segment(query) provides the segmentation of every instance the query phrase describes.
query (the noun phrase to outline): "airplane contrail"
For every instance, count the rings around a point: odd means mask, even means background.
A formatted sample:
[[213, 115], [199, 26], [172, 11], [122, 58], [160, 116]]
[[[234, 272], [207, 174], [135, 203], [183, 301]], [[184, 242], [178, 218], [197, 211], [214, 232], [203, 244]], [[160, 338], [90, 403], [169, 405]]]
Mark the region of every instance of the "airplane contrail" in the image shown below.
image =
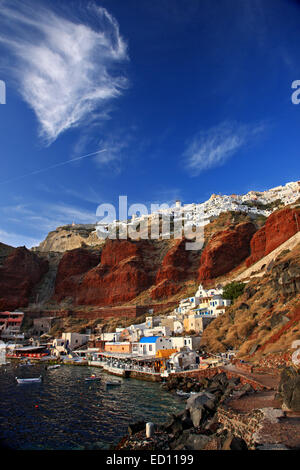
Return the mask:
[[2, 182], [0, 182], [0, 186], [1, 185], [8, 183], [13, 182], [20, 179], [26, 178], [26, 177], [41, 173], [57, 167], [62, 166], [71, 162], [83, 159], [97, 154], [103, 152], [108, 151], [105, 149], [98, 151], [85, 155], [69, 160], [55, 164], [46, 168], [40, 169], [41, 170], [36, 170], [30, 173], [16, 177], [13, 178]]

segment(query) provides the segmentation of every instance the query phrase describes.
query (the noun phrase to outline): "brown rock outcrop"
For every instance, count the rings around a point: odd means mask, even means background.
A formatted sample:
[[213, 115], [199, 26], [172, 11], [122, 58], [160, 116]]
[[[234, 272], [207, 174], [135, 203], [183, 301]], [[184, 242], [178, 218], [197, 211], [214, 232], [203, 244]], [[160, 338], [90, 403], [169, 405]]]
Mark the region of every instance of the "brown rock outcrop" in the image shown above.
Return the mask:
[[244, 222], [223, 231], [216, 233], [210, 240], [204, 249], [200, 261], [200, 266], [198, 274], [198, 280], [203, 281], [213, 279], [229, 272], [240, 264], [250, 253], [250, 241], [256, 230], [254, 224], [250, 222]]
[[[155, 277], [155, 249], [151, 242], [145, 241], [133, 242], [129, 240], [108, 240], [103, 249], [101, 256], [101, 263], [97, 266], [89, 270], [83, 277], [81, 282], [74, 293], [76, 305], [117, 305], [123, 302], [130, 301], [152, 285]], [[151, 252], [154, 258], [151, 261]]]
[[247, 268], [261, 259], [294, 235], [298, 232], [300, 225], [300, 213], [299, 209], [284, 208], [284, 209], [275, 212], [269, 216], [264, 226], [256, 232], [252, 239], [250, 244], [251, 250], [251, 254], [246, 261]]
[[67, 225], [59, 227], [48, 233], [47, 237], [36, 247], [32, 248], [32, 251], [47, 252], [51, 251], [58, 252], [62, 252], [88, 246], [95, 247], [103, 245], [104, 241], [97, 236], [95, 229], [95, 224], [76, 224], [74, 225]]
[[68, 296], [73, 296], [79, 284], [84, 273], [88, 272], [91, 269], [99, 264], [100, 260], [100, 253], [81, 248], [78, 248], [65, 253], [59, 263], [55, 283], [55, 300], [59, 301]]
[[0, 309], [14, 310], [17, 308], [26, 307], [33, 288], [41, 279], [48, 269], [48, 262], [40, 258], [35, 254], [31, 252], [24, 247], [20, 247], [15, 249], [5, 260], [2, 267], [0, 267]]
[[155, 286], [151, 293], [151, 298], [156, 299], [167, 298], [177, 293], [182, 289], [185, 282], [196, 279], [199, 262], [200, 252], [197, 252], [186, 250], [186, 239], [176, 240], [171, 248], [167, 252], [157, 273], [155, 281]]

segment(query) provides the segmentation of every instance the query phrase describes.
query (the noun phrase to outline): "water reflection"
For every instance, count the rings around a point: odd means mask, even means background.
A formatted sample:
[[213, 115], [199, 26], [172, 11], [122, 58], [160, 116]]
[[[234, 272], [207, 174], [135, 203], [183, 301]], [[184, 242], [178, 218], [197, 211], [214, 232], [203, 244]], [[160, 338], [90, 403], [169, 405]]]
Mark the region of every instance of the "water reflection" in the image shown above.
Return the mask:
[[[129, 423], [143, 419], [161, 423], [165, 421], [169, 413], [175, 413], [184, 408], [184, 402], [179, 398], [161, 390], [160, 384], [130, 379], [120, 379], [122, 383], [121, 387], [106, 388], [105, 381], [112, 378], [100, 369], [75, 366], [63, 366], [57, 369], [47, 370], [41, 365], [26, 368], [11, 364], [0, 368], [0, 434], [1, 444], [16, 449], [73, 449], [85, 447], [96, 443], [99, 447], [108, 448], [110, 444], [117, 441], [126, 431]], [[20, 385], [16, 383], [15, 377], [37, 377], [43, 374], [43, 383]], [[101, 377], [101, 381], [87, 382], [83, 380], [93, 373]]]

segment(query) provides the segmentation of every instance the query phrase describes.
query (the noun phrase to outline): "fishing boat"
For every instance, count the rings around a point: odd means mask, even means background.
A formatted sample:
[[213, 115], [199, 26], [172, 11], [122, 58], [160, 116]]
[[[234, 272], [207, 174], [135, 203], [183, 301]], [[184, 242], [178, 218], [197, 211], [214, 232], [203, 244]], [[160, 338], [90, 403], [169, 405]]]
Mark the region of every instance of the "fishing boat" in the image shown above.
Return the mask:
[[93, 374], [89, 377], [85, 378], [85, 381], [95, 381], [100, 380], [100, 377], [97, 377], [97, 376]]
[[36, 383], [41, 383], [42, 381], [42, 376], [41, 376], [37, 378], [19, 378], [15, 377], [18, 384]]
[[47, 368], [47, 370], [56, 369], [62, 366], [58, 365], [60, 364], [56, 364], [52, 365], [49, 365]]

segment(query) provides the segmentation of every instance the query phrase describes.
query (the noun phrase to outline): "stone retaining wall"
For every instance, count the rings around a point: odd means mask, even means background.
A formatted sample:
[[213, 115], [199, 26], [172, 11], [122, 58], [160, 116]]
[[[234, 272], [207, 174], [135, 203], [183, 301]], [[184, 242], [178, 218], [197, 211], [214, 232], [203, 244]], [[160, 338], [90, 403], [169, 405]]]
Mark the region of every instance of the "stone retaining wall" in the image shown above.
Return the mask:
[[151, 308], [154, 314], [158, 313], [167, 309], [171, 309], [178, 305], [176, 302], [170, 302], [165, 304], [136, 305], [128, 306], [97, 307], [86, 309], [69, 310], [67, 309], [48, 310], [47, 312], [37, 311], [26, 311], [26, 316], [29, 318], [39, 318], [45, 316], [51, 316], [59, 318], [71, 317], [79, 319], [93, 320], [98, 319], [118, 318], [133, 319], [148, 313]]
[[156, 375], [148, 373], [149, 374], [137, 371], [131, 370], [130, 370], [129, 373], [129, 377], [131, 378], [149, 381], [155, 382], [159, 382], [163, 380], [162, 379], [160, 375]]
[[225, 372], [228, 379], [233, 378], [239, 378], [242, 384], [247, 384], [251, 385], [253, 389], [257, 391], [267, 389], [270, 387], [265, 386], [258, 381], [257, 380], [246, 377], [241, 374], [234, 372], [229, 371], [219, 367], [215, 368], [211, 368], [202, 370], [198, 370], [178, 373], [177, 372], [176, 376], [186, 376], [196, 378], [210, 378], [219, 373]]
[[259, 430], [262, 425], [264, 419], [264, 415], [262, 411], [258, 409], [252, 411], [248, 413], [243, 414], [234, 410], [230, 408], [225, 405], [220, 405], [217, 412], [216, 417], [217, 421], [221, 424], [223, 429], [226, 429], [232, 434], [243, 439], [247, 444], [248, 448], [253, 450], [256, 446], [255, 441], [255, 433]]

